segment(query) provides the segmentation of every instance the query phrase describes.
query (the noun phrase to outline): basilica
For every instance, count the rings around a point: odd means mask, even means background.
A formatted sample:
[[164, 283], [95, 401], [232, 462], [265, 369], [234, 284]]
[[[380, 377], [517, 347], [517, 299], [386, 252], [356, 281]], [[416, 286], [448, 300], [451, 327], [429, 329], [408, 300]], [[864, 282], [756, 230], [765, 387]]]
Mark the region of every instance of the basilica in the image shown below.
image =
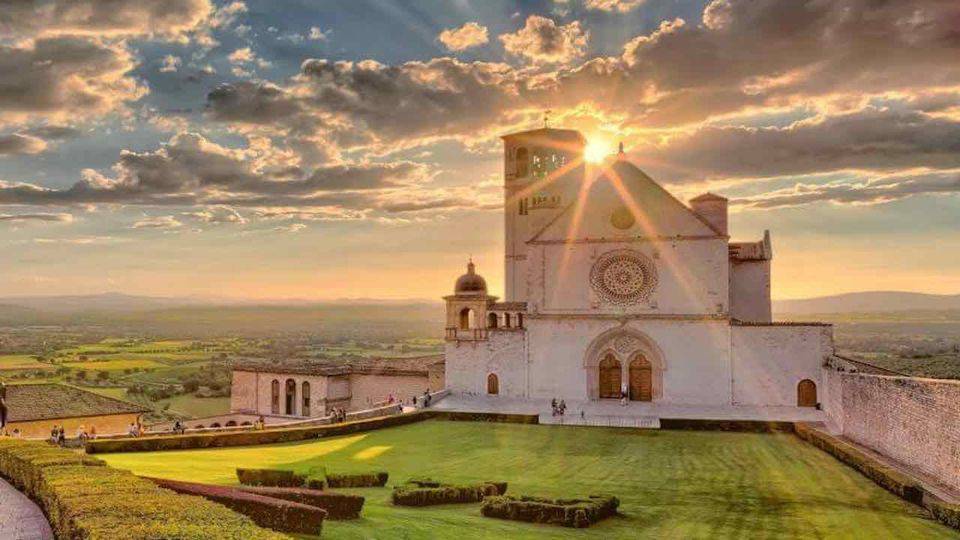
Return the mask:
[[675, 405], [817, 407], [822, 367], [833, 351], [831, 326], [817, 323], [773, 323], [770, 292], [772, 246], [769, 231], [753, 241], [732, 243], [728, 231], [728, 200], [709, 192], [682, 203], [620, 153], [602, 164], [584, 162], [585, 138], [575, 130], [544, 128], [504, 136], [505, 288], [502, 299], [492, 295], [473, 260], [456, 282], [453, 294], [446, 297], [446, 386], [453, 395], [541, 400], [559, 396], [578, 401], [624, 400]]

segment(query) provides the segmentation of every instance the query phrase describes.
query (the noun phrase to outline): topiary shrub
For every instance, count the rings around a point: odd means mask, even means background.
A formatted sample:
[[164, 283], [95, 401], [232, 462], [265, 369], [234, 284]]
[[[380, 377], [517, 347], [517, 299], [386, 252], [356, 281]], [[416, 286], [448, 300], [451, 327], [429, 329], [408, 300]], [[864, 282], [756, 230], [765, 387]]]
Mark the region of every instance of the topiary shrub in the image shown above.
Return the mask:
[[112, 540], [166, 539], [195, 540], [214, 538], [238, 538], [261, 540], [283, 540], [284, 535], [260, 528], [249, 519], [218, 504], [196, 497], [183, 496], [161, 488], [128, 472], [108, 467], [101, 461], [41, 443], [10, 439], [0, 439], [0, 474], [38, 503], [47, 515], [56, 537], [61, 539]]
[[284, 487], [300, 487], [306, 484], [307, 478], [305, 475], [301, 475], [289, 470], [268, 469], [237, 468], [236, 473], [240, 483], [244, 485], [253, 486]]
[[384, 487], [388, 479], [388, 472], [380, 472], [353, 474], [326, 474], [326, 483], [329, 488], [349, 488], [372, 487]]
[[501, 495], [506, 492], [507, 486], [506, 482], [486, 482], [475, 485], [453, 485], [445, 484], [429, 479], [412, 479], [403, 485], [394, 487], [392, 498], [393, 504], [403, 506], [426, 506], [446, 504], [455, 504], [479, 502], [486, 497]]
[[320, 535], [323, 522], [327, 515], [326, 511], [318, 507], [292, 501], [254, 493], [239, 488], [152, 478], [150, 479], [159, 486], [183, 494], [203, 497], [249, 517], [258, 525], [283, 532], [313, 535]]
[[351, 494], [322, 492], [313, 489], [297, 488], [255, 487], [248, 487], [244, 486], [237, 489], [256, 494], [288, 500], [321, 508], [327, 511], [327, 519], [341, 520], [358, 518], [365, 501], [364, 497]]
[[519, 521], [559, 525], [577, 528], [584, 528], [616, 514], [620, 501], [614, 496], [590, 496], [586, 499], [551, 499], [525, 496], [521, 497], [503, 496], [486, 497], [482, 502], [481, 511], [482, 516]]

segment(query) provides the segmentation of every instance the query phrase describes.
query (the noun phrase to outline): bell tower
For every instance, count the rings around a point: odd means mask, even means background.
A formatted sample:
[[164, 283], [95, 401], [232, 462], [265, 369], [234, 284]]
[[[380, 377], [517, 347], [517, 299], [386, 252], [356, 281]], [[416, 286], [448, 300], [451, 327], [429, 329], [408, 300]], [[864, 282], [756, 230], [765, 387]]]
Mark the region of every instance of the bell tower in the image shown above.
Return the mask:
[[585, 177], [583, 152], [586, 140], [578, 131], [545, 127], [540, 129], [509, 134], [502, 137], [504, 144], [505, 282], [505, 301], [527, 301], [527, 242], [574, 200]]

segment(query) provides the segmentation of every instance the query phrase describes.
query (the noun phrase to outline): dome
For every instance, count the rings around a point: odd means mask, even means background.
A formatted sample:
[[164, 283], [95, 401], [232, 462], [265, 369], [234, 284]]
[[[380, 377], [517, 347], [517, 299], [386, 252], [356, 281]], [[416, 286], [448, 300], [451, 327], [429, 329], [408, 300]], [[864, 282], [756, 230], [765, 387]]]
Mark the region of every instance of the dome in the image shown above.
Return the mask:
[[484, 278], [475, 272], [475, 265], [470, 261], [467, 266], [467, 273], [459, 277], [456, 282], [455, 289], [455, 294], [484, 295], [487, 293], [487, 286]]

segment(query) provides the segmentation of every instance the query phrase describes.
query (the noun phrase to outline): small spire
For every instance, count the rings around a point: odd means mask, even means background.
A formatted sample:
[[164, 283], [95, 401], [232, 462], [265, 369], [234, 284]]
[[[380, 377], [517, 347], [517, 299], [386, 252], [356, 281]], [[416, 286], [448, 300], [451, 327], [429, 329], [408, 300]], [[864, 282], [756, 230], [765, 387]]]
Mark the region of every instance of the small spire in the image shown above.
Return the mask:
[[625, 154], [623, 141], [619, 142], [618, 157], [622, 158]]
[[543, 127], [545, 128], [549, 128], [549, 118], [552, 111], [548, 109], [544, 111], [543, 118]]
[[472, 256], [471, 255], [468, 259], [467, 272], [469, 274], [475, 274], [475, 265], [472, 260]]

